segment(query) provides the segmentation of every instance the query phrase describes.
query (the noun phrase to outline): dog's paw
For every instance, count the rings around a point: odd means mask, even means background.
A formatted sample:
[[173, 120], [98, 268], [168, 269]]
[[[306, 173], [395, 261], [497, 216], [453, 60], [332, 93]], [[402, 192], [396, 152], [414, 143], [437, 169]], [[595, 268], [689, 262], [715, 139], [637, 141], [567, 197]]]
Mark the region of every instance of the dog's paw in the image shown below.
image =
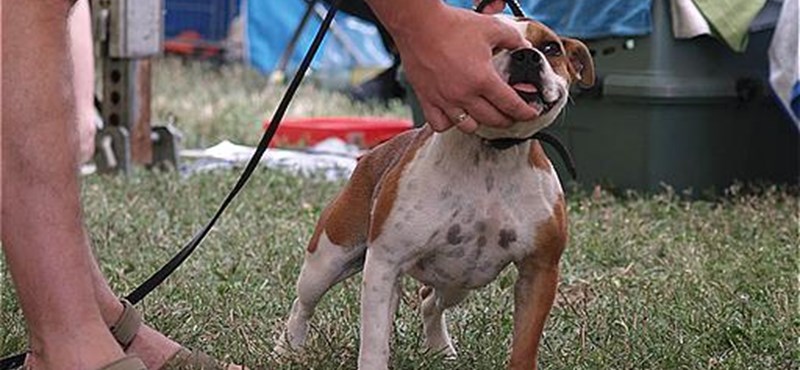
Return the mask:
[[276, 341], [276, 343], [273, 349], [273, 353], [279, 358], [292, 358], [301, 355], [304, 351], [304, 347], [300, 344], [295, 343], [293, 344], [285, 331]]
[[292, 325], [292, 320], [290, 320], [286, 330], [282, 330], [276, 339], [273, 351], [276, 355], [283, 357], [288, 357], [302, 354], [304, 350], [304, 346], [307, 334], [307, 326], [299, 325]]

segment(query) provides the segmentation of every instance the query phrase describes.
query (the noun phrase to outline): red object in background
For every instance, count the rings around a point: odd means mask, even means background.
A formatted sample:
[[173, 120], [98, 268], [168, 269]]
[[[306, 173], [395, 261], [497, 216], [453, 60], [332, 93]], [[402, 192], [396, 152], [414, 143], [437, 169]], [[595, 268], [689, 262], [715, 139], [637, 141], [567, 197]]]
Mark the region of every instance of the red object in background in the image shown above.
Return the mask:
[[209, 42], [202, 39], [201, 35], [196, 31], [192, 30], [188, 30], [182, 32], [174, 38], [169, 39], [164, 42], [164, 48], [167, 53], [170, 53], [203, 58], [209, 58], [220, 55], [223, 49], [220, 43]]
[[[411, 121], [402, 119], [369, 117], [324, 117], [322, 118], [308, 118], [286, 119], [280, 125], [276, 133], [272, 146], [297, 146], [301, 145], [310, 146], [329, 138], [335, 137], [343, 140], [348, 143], [357, 145], [361, 148], [370, 148], [387, 140], [404, 131], [411, 129], [413, 125]], [[269, 121], [265, 121], [263, 128], [267, 128]]]

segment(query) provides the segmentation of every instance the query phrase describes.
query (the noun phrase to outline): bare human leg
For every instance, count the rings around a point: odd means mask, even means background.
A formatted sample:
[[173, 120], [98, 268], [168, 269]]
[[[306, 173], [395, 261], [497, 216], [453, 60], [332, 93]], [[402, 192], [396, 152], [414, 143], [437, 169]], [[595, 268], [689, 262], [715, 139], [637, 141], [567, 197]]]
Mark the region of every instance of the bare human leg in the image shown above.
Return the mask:
[[[79, 164], [89, 160], [93, 154], [95, 129], [94, 122], [94, 70], [93, 43], [91, 29], [91, 17], [87, 0], [77, 0], [73, 6], [68, 18], [69, 48], [69, 55], [72, 62], [72, 86], [75, 96], [75, 108], [77, 115], [77, 128]], [[125, 352], [139, 356], [149, 369], [160, 369], [182, 346], [149, 327], [143, 325]], [[90, 258], [91, 272], [96, 302], [98, 302], [101, 314], [107, 327], [115, 323], [122, 313], [122, 306], [102, 275], [94, 258]], [[235, 369], [239, 367], [229, 367]]]
[[62, 0], [44, 1], [5, 0], [2, 14], [3, 39], [2, 98], [2, 238], [4, 251], [29, 331], [31, 354], [27, 360], [31, 369], [96, 369], [124, 356], [105, 325], [95, 295], [94, 283], [90, 274], [92, 256], [82, 222], [77, 173], [78, 154], [77, 125], [74, 92], [72, 88], [72, 63], [68, 55], [67, 19], [72, 2]]
[[71, 11], [68, 20], [69, 47], [73, 70], [73, 85], [75, 97], [75, 107], [78, 119], [77, 124], [79, 148], [79, 164], [90, 160], [94, 152], [94, 140], [96, 131], [94, 107], [94, 63], [93, 44], [89, 0], [77, 0]]
[[[137, 334], [126, 351], [129, 354], [135, 355], [142, 359], [148, 369], [159, 369], [182, 347], [178, 344], [162, 334], [146, 325], [142, 325]], [[113, 292], [102, 275], [94, 259], [91, 260], [91, 274], [94, 286], [95, 299], [99, 304], [106, 329], [115, 323], [122, 313], [123, 308], [118, 298]]]

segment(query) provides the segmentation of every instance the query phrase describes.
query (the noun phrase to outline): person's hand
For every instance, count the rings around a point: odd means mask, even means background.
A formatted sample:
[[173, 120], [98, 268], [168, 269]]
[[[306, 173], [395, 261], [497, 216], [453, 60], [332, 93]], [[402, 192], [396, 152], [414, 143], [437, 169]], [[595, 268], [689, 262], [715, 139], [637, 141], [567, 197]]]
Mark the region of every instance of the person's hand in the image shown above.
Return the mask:
[[479, 124], [505, 128], [516, 121], [530, 120], [536, 117], [537, 111], [525, 103], [499, 75], [494, 68], [491, 60], [494, 48], [513, 49], [529, 46], [526, 40], [512, 27], [493, 17], [453, 7], [434, 1], [427, 11], [417, 13], [413, 24], [407, 24], [393, 33], [407, 76], [417, 95], [426, 119], [434, 130], [443, 131], [457, 124], [462, 131], [471, 132], [476, 130]]
[[[502, 12], [506, 6], [506, 2], [503, 0], [494, 0], [485, 7], [482, 12], [484, 14], [497, 14]], [[477, 7], [482, 0], [473, 0], [473, 7]]]

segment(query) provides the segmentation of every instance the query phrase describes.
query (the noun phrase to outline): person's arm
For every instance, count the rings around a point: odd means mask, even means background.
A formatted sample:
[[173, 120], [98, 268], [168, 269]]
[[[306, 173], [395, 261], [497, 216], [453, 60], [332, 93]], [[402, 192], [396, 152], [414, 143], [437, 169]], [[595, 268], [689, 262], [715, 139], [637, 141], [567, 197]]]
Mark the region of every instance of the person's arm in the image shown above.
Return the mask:
[[419, 99], [426, 118], [431, 126], [438, 131], [443, 131], [451, 127], [460, 115], [467, 113], [470, 117], [458, 124], [460, 129], [469, 132], [474, 131], [478, 124], [496, 126], [506, 126], [515, 121], [530, 120], [536, 116], [536, 111], [525, 103], [496, 72], [491, 62], [492, 50], [496, 48], [516, 49], [528, 45], [523, 37], [513, 28], [490, 16], [478, 14], [471, 11], [452, 7], [439, 0], [366, 0], [377, 16], [394, 38], [409, 80]]

